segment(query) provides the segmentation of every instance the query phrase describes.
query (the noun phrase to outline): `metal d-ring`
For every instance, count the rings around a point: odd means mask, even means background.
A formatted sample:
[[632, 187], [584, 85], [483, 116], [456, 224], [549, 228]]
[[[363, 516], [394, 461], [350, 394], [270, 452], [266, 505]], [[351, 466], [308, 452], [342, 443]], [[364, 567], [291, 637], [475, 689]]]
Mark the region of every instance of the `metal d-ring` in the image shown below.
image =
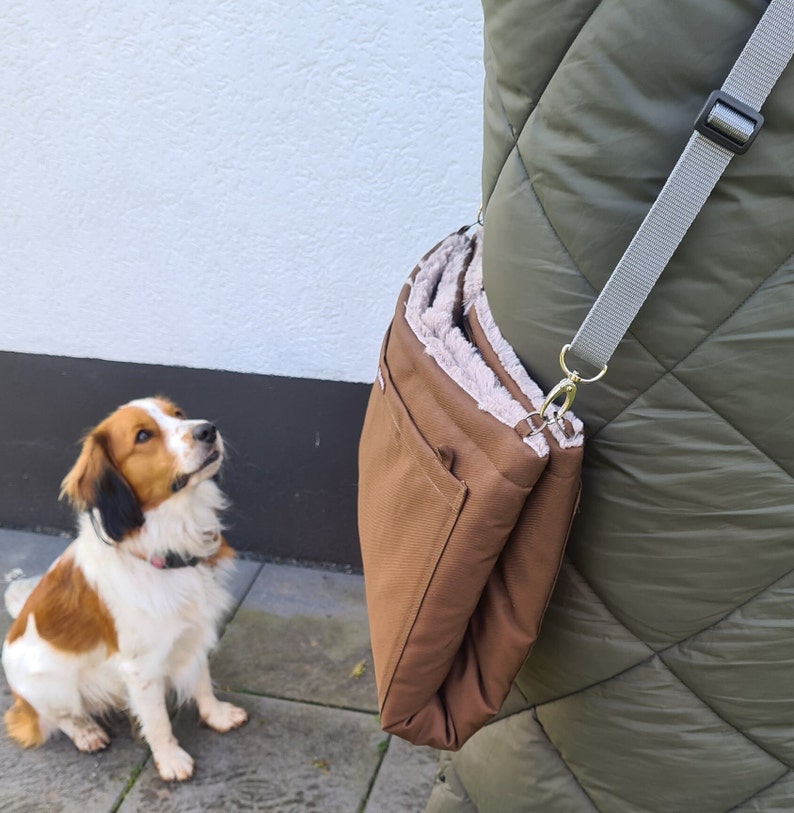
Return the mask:
[[546, 427], [548, 423], [542, 420], [539, 427], [535, 428], [530, 420], [534, 416], [542, 417], [539, 410], [535, 410], [526, 414], [524, 418], [529, 426], [533, 430], [528, 433], [528, 437], [533, 437], [541, 433]]
[[566, 354], [571, 348], [571, 344], [565, 344], [561, 350], [559, 358], [560, 366], [567, 377], [575, 383], [593, 383], [601, 379], [607, 373], [607, 364], [602, 365], [602, 369], [594, 377], [588, 378], [583, 378], [576, 370], [570, 371], [565, 361]]

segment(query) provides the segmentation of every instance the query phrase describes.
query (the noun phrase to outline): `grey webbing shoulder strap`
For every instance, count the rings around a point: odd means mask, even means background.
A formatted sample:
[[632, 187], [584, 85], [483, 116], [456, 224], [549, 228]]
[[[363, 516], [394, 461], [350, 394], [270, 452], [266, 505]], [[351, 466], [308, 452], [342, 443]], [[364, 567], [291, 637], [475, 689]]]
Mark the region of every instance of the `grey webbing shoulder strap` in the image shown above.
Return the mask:
[[[560, 363], [567, 377], [553, 389], [543, 407], [542, 414], [557, 397], [564, 396], [565, 402], [557, 414], [562, 414], [572, 403], [577, 384], [597, 380], [605, 373], [607, 364], [654, 285], [734, 155], [746, 152], [764, 122], [759, 110], [794, 53], [794, 0], [772, 0], [720, 90], [712, 93], [695, 124], [695, 130], [671, 174], [571, 343], [562, 349]], [[566, 366], [567, 351], [601, 369], [599, 375], [586, 379]]]

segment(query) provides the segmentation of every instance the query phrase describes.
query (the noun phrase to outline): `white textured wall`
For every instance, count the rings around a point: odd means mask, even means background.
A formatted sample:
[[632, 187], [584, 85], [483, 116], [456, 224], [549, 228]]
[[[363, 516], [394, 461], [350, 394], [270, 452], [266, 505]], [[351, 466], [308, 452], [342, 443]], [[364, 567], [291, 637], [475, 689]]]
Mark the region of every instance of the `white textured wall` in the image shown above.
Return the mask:
[[401, 284], [416, 259], [439, 238], [477, 214], [481, 142], [481, 11], [478, 3], [449, 0], [364, 0], [358, 3], [279, 0], [71, 0], [9, 0], [0, 11], [0, 350], [167, 364], [352, 381], [371, 381], [380, 341]]

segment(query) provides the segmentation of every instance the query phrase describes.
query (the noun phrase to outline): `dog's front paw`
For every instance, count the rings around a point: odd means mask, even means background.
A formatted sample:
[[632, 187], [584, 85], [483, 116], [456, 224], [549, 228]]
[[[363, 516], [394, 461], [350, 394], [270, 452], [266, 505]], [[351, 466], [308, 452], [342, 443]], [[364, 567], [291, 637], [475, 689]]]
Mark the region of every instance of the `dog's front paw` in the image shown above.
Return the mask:
[[175, 743], [159, 750], [153, 756], [160, 777], [166, 781], [184, 781], [191, 778], [193, 774], [194, 762], [192, 757]]
[[73, 740], [78, 749], [83, 752], [92, 753], [105, 749], [110, 743], [110, 736], [99, 726], [97, 725], [89, 729], [84, 729], [78, 732]]
[[218, 701], [214, 706], [211, 711], [202, 716], [202, 721], [208, 726], [217, 732], [224, 733], [241, 726], [248, 720], [248, 714], [244, 709], [227, 702], [222, 701]]
[[110, 743], [110, 736], [90, 717], [76, 717], [68, 716], [57, 719], [58, 726], [72, 741], [81, 752], [92, 753], [105, 749]]

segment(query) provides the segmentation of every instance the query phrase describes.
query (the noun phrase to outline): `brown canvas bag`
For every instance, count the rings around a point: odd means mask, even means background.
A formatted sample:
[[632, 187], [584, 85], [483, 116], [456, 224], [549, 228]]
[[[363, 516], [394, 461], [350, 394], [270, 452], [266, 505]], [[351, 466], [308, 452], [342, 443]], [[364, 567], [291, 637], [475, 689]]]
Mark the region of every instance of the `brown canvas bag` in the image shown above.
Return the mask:
[[581, 423], [568, 413], [569, 421], [534, 432], [545, 396], [531, 380], [493, 323], [481, 282], [481, 239], [461, 231], [441, 242], [419, 264], [399, 296], [396, 312], [383, 344], [377, 378], [372, 390], [360, 444], [359, 525], [376, 680], [383, 729], [416, 743], [456, 750], [498, 711], [535, 640], [556, 578], [578, 496], [583, 440]]
[[[568, 410], [579, 385], [601, 379], [615, 349], [732, 158], [748, 151], [764, 121], [759, 109], [794, 53], [794, 3], [790, 0], [771, 0], [721, 89], [710, 94], [676, 166], [570, 344], [562, 348], [559, 362], [565, 376], [545, 398], [495, 327], [482, 286], [480, 233], [469, 238], [466, 228], [444, 240], [421, 261], [403, 289], [383, 345], [360, 442], [359, 528], [382, 728], [416, 743], [456, 750], [499, 709], [535, 639], [556, 578], [578, 496], [583, 443], [582, 425]], [[585, 379], [565, 361], [568, 354], [593, 366], [597, 374]]]

